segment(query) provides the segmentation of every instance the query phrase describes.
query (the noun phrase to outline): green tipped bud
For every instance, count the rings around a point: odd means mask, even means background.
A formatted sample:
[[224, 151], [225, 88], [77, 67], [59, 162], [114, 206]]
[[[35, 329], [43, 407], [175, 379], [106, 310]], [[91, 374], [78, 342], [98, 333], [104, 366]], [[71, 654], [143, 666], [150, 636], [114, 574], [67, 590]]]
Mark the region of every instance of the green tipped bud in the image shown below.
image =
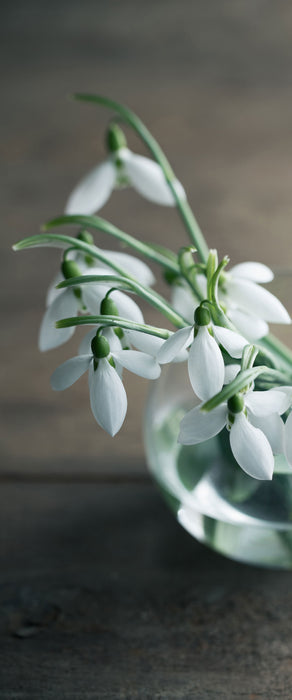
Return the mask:
[[171, 285], [176, 283], [176, 282], [180, 277], [179, 273], [169, 269], [167, 269], [163, 271], [163, 276], [166, 282]]
[[233, 414], [241, 413], [243, 411], [245, 404], [244, 405], [244, 400], [242, 395], [238, 393], [239, 394], [236, 394], [228, 400], [228, 410]]
[[101, 335], [96, 335], [93, 339], [91, 343], [91, 347], [94, 358], [98, 360], [99, 359], [104, 358], [108, 356], [110, 352], [110, 346], [105, 336]]
[[209, 311], [205, 306], [200, 306], [196, 308], [194, 315], [194, 320], [196, 325], [199, 326], [208, 326], [211, 320], [211, 316]]
[[61, 270], [63, 275], [65, 279], [82, 276], [81, 275], [81, 271], [78, 265], [74, 261], [65, 259], [62, 263], [61, 268]]
[[108, 150], [112, 153], [118, 151], [123, 148], [127, 147], [127, 142], [124, 134], [120, 127], [116, 124], [112, 124], [109, 128], [106, 135], [106, 143]]
[[102, 301], [100, 307], [100, 314], [105, 315], [111, 315], [118, 316], [119, 314], [117, 307], [114, 301], [109, 297], [105, 297]]
[[78, 239], [90, 245], [92, 245], [94, 244], [94, 240], [92, 234], [86, 231], [80, 231], [77, 235], [77, 239]]
[[115, 335], [119, 338], [118, 339], [122, 341], [124, 337], [124, 333], [122, 328], [118, 327], [117, 326], [114, 330]]

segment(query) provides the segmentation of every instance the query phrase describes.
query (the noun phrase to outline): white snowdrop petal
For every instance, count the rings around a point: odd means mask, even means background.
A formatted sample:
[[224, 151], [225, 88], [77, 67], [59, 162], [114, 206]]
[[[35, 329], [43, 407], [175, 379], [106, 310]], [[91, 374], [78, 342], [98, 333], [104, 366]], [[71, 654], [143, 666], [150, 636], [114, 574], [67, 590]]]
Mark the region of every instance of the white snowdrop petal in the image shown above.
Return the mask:
[[203, 400], [207, 400], [220, 391], [222, 388], [224, 380], [224, 363], [222, 354], [215, 339], [210, 335], [207, 326], [200, 327], [189, 352], [188, 365], [188, 371], [191, 384], [194, 391], [199, 398]]
[[235, 379], [241, 368], [240, 364], [230, 364], [225, 366], [224, 375], [224, 384], [228, 384]]
[[116, 169], [110, 158], [90, 171], [79, 183], [72, 192], [65, 207], [65, 214], [71, 214], [92, 215], [102, 207], [108, 199], [115, 185], [116, 177]]
[[236, 308], [228, 308], [227, 314], [232, 323], [243, 336], [252, 342], [266, 336], [269, 332], [269, 327], [266, 321], [264, 321], [258, 317], [251, 314], [246, 311]]
[[57, 347], [61, 345], [71, 338], [75, 330], [74, 326], [62, 329], [57, 329], [55, 326], [55, 321], [78, 315], [78, 302], [72, 290], [67, 289], [59, 294], [53, 302], [48, 308], [44, 315], [41, 325], [39, 335], [39, 347], [40, 351], [45, 351]]
[[71, 358], [57, 368], [51, 377], [50, 382], [53, 390], [60, 391], [70, 387], [74, 383], [87, 371], [92, 360], [92, 355], [86, 354]]
[[165, 364], [174, 360], [175, 357], [182, 351], [186, 349], [193, 339], [193, 326], [186, 326], [172, 334], [165, 342], [157, 354], [157, 359], [160, 364]]
[[253, 391], [247, 394], [245, 398], [246, 406], [252, 411], [254, 415], [265, 416], [274, 413], [282, 414], [289, 408], [291, 400], [291, 395], [287, 392], [281, 391], [281, 387], [274, 389], [270, 389], [266, 391]]
[[99, 315], [100, 311], [100, 305], [103, 299], [110, 288], [109, 285], [101, 284], [84, 284], [82, 287], [82, 299], [85, 306], [88, 311], [91, 315]]
[[143, 261], [135, 257], [122, 252], [117, 251], [103, 250], [104, 254], [116, 264], [120, 266], [129, 274], [138, 279], [140, 283], [146, 286], [150, 286], [154, 284], [155, 278], [152, 271], [148, 265]]
[[292, 411], [289, 415], [287, 420], [285, 424], [285, 435], [284, 439], [285, 449], [285, 454], [288, 462], [292, 467]]
[[235, 277], [241, 277], [259, 283], [267, 283], [273, 280], [274, 276], [273, 272], [270, 268], [263, 264], [258, 262], [244, 262], [231, 267], [228, 274]]
[[201, 412], [201, 405], [197, 406], [189, 411], [183, 418], [180, 425], [180, 431], [178, 439], [178, 442], [186, 445], [197, 444], [215, 436], [223, 429], [226, 423], [227, 411], [226, 404], [222, 404], [208, 413]]
[[132, 345], [139, 350], [153, 356], [156, 356], [158, 352], [165, 342], [165, 340], [156, 336], [134, 330], [130, 330], [125, 332], [127, 337]]
[[97, 369], [94, 371], [93, 362], [89, 368], [89, 380], [90, 400], [91, 410], [98, 424], [113, 437], [120, 429], [124, 421], [127, 409], [127, 396], [122, 382], [115, 369], [111, 366], [106, 358], [99, 360]]
[[95, 327], [89, 331], [83, 338], [79, 346], [78, 350], [78, 354], [81, 355], [91, 353], [91, 343], [96, 334], [97, 328], [98, 327]]
[[55, 276], [52, 281], [51, 284], [48, 289], [46, 297], [46, 307], [50, 306], [53, 302], [60, 294], [62, 290], [56, 288], [57, 285], [64, 280], [64, 278], [60, 270]]
[[121, 291], [115, 290], [111, 295], [112, 300], [114, 301], [118, 309], [119, 313], [121, 317], [132, 321], [137, 323], [144, 324], [144, 318], [140, 308], [136, 302], [129, 296]]
[[228, 280], [228, 293], [231, 299], [241, 308], [246, 310], [268, 322], [289, 324], [291, 321], [289, 314], [281, 302], [269, 291], [253, 282], [238, 278]]
[[142, 377], [149, 379], [155, 379], [159, 377], [161, 372], [161, 368], [155, 358], [143, 352], [132, 350], [122, 350], [118, 352], [112, 352], [112, 357], [116, 360], [126, 369]]
[[214, 334], [216, 339], [225, 349], [232, 357], [237, 358], [241, 358], [244, 347], [249, 343], [246, 338], [235, 332], [226, 328], [213, 325]]
[[[166, 181], [161, 167], [155, 162], [148, 158], [133, 153], [128, 151], [127, 157], [123, 160], [124, 168], [130, 180], [133, 187], [144, 197], [155, 203], [168, 206], [175, 206], [175, 200]], [[177, 190], [185, 195], [183, 188], [177, 181], [176, 184]]]
[[230, 431], [230, 445], [234, 456], [240, 467], [251, 477], [261, 480], [268, 480], [272, 479], [274, 464], [274, 459], [271, 447], [267, 438], [262, 431], [252, 425], [248, 420], [243, 412], [236, 415], [235, 419]]
[[278, 413], [274, 413], [266, 416], [256, 416], [253, 414], [249, 414], [250, 421], [255, 427], [260, 429], [264, 433], [268, 440], [271, 446], [272, 450], [274, 454], [280, 454], [284, 452], [284, 424], [281, 418]]
[[188, 320], [190, 323], [194, 323], [194, 312], [198, 305], [198, 303], [191, 292], [191, 290], [182, 284], [173, 284], [172, 287], [171, 303], [174, 309], [182, 315], [184, 319]]

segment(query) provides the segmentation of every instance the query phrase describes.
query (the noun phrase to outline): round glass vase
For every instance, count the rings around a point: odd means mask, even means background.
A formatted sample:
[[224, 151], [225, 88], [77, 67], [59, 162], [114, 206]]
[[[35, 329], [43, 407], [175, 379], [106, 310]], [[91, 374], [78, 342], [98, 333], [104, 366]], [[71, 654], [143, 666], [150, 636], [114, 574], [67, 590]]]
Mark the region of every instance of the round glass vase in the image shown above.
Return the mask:
[[152, 383], [146, 407], [144, 429], [146, 455], [150, 470], [164, 497], [180, 524], [198, 540], [224, 555], [249, 564], [277, 568], [292, 569], [292, 471], [283, 456], [275, 457], [276, 466], [272, 481], [261, 481], [253, 479], [243, 472], [234, 459], [229, 446], [229, 435], [226, 429], [218, 436], [195, 446], [185, 446], [177, 443], [180, 422], [186, 411], [195, 405], [196, 399], [189, 382], [186, 363], [165, 366], [159, 379]]

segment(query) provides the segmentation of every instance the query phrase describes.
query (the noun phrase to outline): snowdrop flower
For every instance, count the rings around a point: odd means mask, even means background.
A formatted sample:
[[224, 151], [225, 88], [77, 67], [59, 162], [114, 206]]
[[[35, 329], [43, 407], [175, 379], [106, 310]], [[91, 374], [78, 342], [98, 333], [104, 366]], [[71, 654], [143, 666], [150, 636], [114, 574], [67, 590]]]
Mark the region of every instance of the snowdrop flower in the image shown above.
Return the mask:
[[150, 356], [139, 351], [125, 350], [119, 345], [117, 337], [111, 347], [108, 338], [112, 337], [108, 334], [99, 336], [97, 332], [91, 343], [91, 352], [74, 357], [68, 360], [56, 369], [51, 378], [51, 385], [53, 389], [59, 391], [68, 388], [88, 370], [89, 374], [89, 389], [91, 410], [98, 424], [113, 436], [119, 431], [124, 421], [127, 409], [127, 397], [118, 368], [123, 367], [142, 377], [149, 379], [156, 379], [159, 375], [161, 370], [157, 362]]
[[250, 476], [259, 479], [271, 479], [274, 467], [274, 460], [273, 453], [281, 452], [283, 445], [283, 422], [280, 415], [286, 411], [291, 401], [291, 393], [280, 388], [259, 392], [250, 390], [245, 396], [238, 394], [218, 406], [208, 413], [201, 410], [202, 404], [196, 406], [184, 416], [181, 422], [178, 442], [188, 445], [199, 443], [215, 436], [226, 426], [230, 435], [230, 446], [233, 454], [240, 467]]
[[230, 319], [239, 330], [248, 337], [255, 340], [267, 335], [269, 331], [268, 322], [273, 323], [291, 324], [291, 320], [287, 311], [283, 305], [271, 292], [260, 286], [260, 283], [266, 283], [271, 281], [274, 276], [272, 270], [266, 266], [262, 264], [254, 262], [246, 262], [235, 266], [224, 274], [223, 281], [220, 292], [220, 299], [227, 309], [227, 314]]
[[[65, 209], [66, 214], [80, 214], [89, 215], [93, 214], [102, 208], [109, 198], [114, 189], [129, 185], [133, 187], [137, 192], [150, 201], [167, 206], [175, 206], [174, 198], [165, 179], [162, 169], [156, 162], [146, 157], [135, 154], [127, 147], [124, 135], [119, 126], [115, 125], [110, 128], [108, 135], [108, 145], [110, 153], [107, 159], [89, 172], [74, 189], [70, 196]], [[186, 199], [184, 189], [176, 179], [174, 185], [180, 198]]]
[[[155, 281], [152, 271], [147, 264], [134, 256], [118, 251], [102, 250], [103, 254], [112, 262], [120, 266], [127, 273], [138, 279], [140, 283], [146, 286], [152, 286]], [[103, 274], [107, 271], [110, 273], [114, 272], [111, 267], [77, 249], [69, 251], [67, 255], [67, 260], [73, 261], [78, 265], [80, 274]], [[54, 278], [48, 290], [46, 300], [46, 306], [49, 306], [62, 291], [56, 287], [64, 278], [61, 269]], [[77, 236], [78, 240], [94, 245], [94, 240], [92, 235], [86, 231], [81, 231]]]
[[[69, 317], [76, 316], [80, 313], [88, 312], [93, 315], [99, 315], [102, 301], [112, 286], [102, 283], [98, 284], [86, 285], [81, 289], [69, 288], [60, 291], [45, 312], [40, 329], [39, 338], [39, 350], [45, 351], [59, 346], [68, 341], [72, 336], [75, 330], [75, 326], [62, 329], [56, 329], [55, 322], [64, 318]], [[140, 323], [144, 322], [143, 315], [139, 307], [133, 299], [119, 290], [112, 291], [111, 296], [117, 307], [119, 315], [135, 322]], [[80, 275], [80, 270], [74, 261], [66, 260], [62, 265], [64, 277], [68, 278]]]
[[246, 339], [231, 330], [212, 324], [208, 308], [201, 306], [195, 310], [195, 326], [187, 326], [174, 333], [163, 345], [157, 355], [158, 363], [163, 364], [173, 361], [177, 354], [190, 346], [188, 358], [188, 373], [193, 390], [200, 399], [206, 400], [221, 390], [225, 379], [225, 370], [223, 358], [219, 347], [220, 343], [232, 357], [241, 358], [243, 349], [247, 344]]
[[[255, 262], [247, 262], [236, 265], [222, 275], [219, 285], [219, 301], [223, 306], [228, 317], [237, 329], [250, 341], [258, 340], [268, 334], [269, 330], [268, 322], [290, 324], [291, 320], [287, 311], [283, 305], [271, 292], [260, 286], [260, 283], [269, 283], [274, 277], [272, 270], [265, 265]], [[184, 314], [184, 317], [191, 320], [194, 307], [198, 304], [186, 284], [174, 285], [172, 291], [172, 301], [174, 308]], [[197, 274], [197, 283], [203, 297], [207, 297], [207, 281], [205, 275]]]

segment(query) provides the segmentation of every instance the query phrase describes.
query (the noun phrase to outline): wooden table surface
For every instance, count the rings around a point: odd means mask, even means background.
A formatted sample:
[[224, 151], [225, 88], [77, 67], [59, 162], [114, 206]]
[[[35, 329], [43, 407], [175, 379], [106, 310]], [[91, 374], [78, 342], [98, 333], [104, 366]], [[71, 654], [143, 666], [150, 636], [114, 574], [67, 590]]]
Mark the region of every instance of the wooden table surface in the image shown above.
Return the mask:
[[[3, 173], [1, 267], [2, 356], [1, 360], [2, 452], [0, 471], [1, 564], [0, 609], [0, 700], [86, 700], [98, 698], [253, 700], [292, 697], [292, 574], [249, 567], [228, 561], [195, 542], [173, 519], [148, 475], [144, 457], [141, 424], [148, 383], [129, 374], [125, 379], [130, 406], [123, 431], [112, 440], [98, 428], [89, 411], [86, 380], [57, 396], [50, 390], [49, 377], [56, 366], [75, 353], [80, 335], [61, 348], [42, 355], [37, 350], [38, 327], [43, 314], [45, 291], [57, 268], [59, 256], [55, 250], [39, 250], [11, 253], [11, 245], [22, 237], [38, 233], [41, 223], [63, 211], [66, 198], [80, 177], [104, 157], [103, 136], [109, 114], [101, 109], [75, 103], [67, 97], [74, 91], [100, 92], [129, 105], [140, 115], [162, 145], [185, 189], [210, 246], [231, 257], [232, 263], [252, 259], [291, 269], [292, 171], [292, 7], [285, 0], [163, 1], [134, 2], [55, 0], [45, 3], [28, 0], [24, 3], [3, 3], [0, 49], [3, 69], [1, 142]], [[176, 212], [149, 204], [132, 191], [115, 192], [101, 215], [143, 240], [159, 242], [175, 249], [188, 243]], [[143, 305], [146, 321], [160, 324], [159, 317]], [[95, 240], [103, 247], [115, 247], [102, 235]], [[128, 133], [132, 149], [139, 149], [138, 140]]]

